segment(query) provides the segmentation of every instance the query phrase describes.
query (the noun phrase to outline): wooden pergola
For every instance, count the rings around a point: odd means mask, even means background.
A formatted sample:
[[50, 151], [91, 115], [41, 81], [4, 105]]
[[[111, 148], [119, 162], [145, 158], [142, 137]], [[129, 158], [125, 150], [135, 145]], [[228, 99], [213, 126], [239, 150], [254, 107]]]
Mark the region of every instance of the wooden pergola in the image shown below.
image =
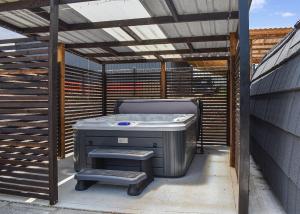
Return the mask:
[[[22, 84], [16, 88], [16, 84], [0, 84], [2, 92], [21, 95], [17, 97], [5, 96], [1, 101], [8, 102], [14, 110], [1, 106], [0, 111], [4, 112], [3, 119], [12, 118], [11, 113], [15, 118], [24, 117], [26, 121], [18, 124], [18, 127], [12, 129], [6, 124], [9, 132], [18, 133], [25, 127], [31, 127], [26, 132], [37, 144], [28, 144], [28, 148], [21, 148], [22, 152], [29, 155], [32, 161], [14, 160], [4, 160], [9, 164], [15, 165], [19, 163], [44, 167], [39, 169], [23, 168], [28, 173], [16, 174], [9, 180], [2, 177], [2, 181], [9, 183], [10, 190], [6, 190], [7, 184], [0, 186], [8, 194], [31, 196], [49, 200], [51, 205], [57, 203], [58, 199], [57, 174], [57, 143], [59, 126], [58, 121], [60, 114], [58, 110], [60, 94], [64, 92], [59, 90], [59, 81], [63, 68], [57, 59], [63, 61], [59, 51], [66, 50], [82, 57], [87, 58], [102, 65], [102, 74], [105, 78], [106, 64], [128, 63], [161, 62], [161, 94], [166, 95], [166, 62], [195, 62], [199, 65], [210, 66], [211, 64], [203, 61], [220, 61], [225, 60], [228, 67], [228, 116], [230, 120], [228, 126], [228, 141], [231, 145], [231, 166], [235, 166], [238, 172], [239, 182], [239, 213], [248, 214], [249, 184], [249, 108], [250, 104], [249, 95], [249, 70], [249, 8], [251, 1], [238, 0], [218, 1], [217, 7], [213, 8], [216, 2], [200, 1], [205, 4], [212, 4], [212, 7], [200, 7], [196, 12], [190, 3], [180, 8], [178, 1], [166, 0], [158, 0], [164, 6], [163, 11], [156, 7], [151, 0], [141, 0], [140, 2], [147, 11], [151, 11], [149, 17], [112, 20], [93, 21], [71, 9], [65, 10], [59, 9], [73, 3], [92, 2], [97, 0], [23, 0], [8, 2], [4, 0], [0, 0], [0, 26], [19, 33], [27, 37], [18, 40], [8, 39], [0, 43], [8, 45], [8, 49], [0, 47], [1, 51], [9, 49], [14, 51], [1, 53], [5, 58], [0, 66], [2, 81], [7, 82], [7, 78], [26, 79], [30, 84]], [[13, 135], [5, 135], [1, 141], [2, 145], [12, 147], [0, 155], [0, 165], [2, 156], [6, 158], [12, 156], [23, 159], [23, 154], [13, 154], [21, 150], [15, 146], [26, 137], [22, 136], [12, 142]], [[165, 33], [165, 37], [145, 38], [132, 29], [143, 26], [149, 28], [155, 24]], [[31, 176], [37, 185], [23, 188], [26, 193], [20, 192], [16, 183], [33, 171], [42, 174]], [[117, 39], [110, 36], [102, 29], [117, 28], [126, 34], [130, 39]], [[15, 111], [26, 112], [23, 107], [25, 102], [37, 116], [20, 116]], [[38, 128], [32, 128], [32, 124], [36, 125], [36, 117], [46, 121], [43, 132]], [[149, 50], [144, 46], [158, 46], [161, 45], [172, 45], [173, 49], [161, 49]], [[37, 151], [43, 152], [42, 157], [32, 153], [32, 149], [40, 145], [42, 139], [44, 148]], [[42, 93], [43, 103], [32, 103], [30, 98], [41, 99], [36, 93]], [[46, 111], [45, 115], [41, 118], [37, 104], [41, 105]], [[131, 46], [146, 48], [141, 51], [132, 51]], [[43, 138], [31, 135], [32, 133], [43, 134]], [[43, 79], [39, 78], [40, 73], [44, 74]], [[76, 22], [72, 22], [76, 18], [82, 18]], [[21, 102], [25, 94], [27, 100]], [[45, 89], [39, 90], [40, 85]], [[41, 177], [45, 180], [40, 182]], [[105, 99], [105, 94], [101, 97]]]

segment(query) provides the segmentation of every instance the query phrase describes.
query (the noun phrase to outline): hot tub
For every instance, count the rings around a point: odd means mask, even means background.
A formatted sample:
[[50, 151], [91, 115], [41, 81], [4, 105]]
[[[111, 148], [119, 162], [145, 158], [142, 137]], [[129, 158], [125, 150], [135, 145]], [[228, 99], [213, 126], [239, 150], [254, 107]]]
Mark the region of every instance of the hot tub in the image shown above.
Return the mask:
[[[152, 159], [153, 172], [155, 176], [164, 177], [179, 177], [185, 174], [192, 160], [196, 150], [197, 128], [197, 118], [195, 114], [119, 114], [109, 116], [80, 120], [73, 126], [74, 130], [75, 142], [74, 156], [75, 162], [75, 170], [79, 171], [84, 168], [90, 168], [92, 164], [87, 155], [90, 151], [99, 148], [139, 149], [144, 150], [153, 150], [155, 155]], [[107, 169], [136, 170], [136, 166], [128, 160], [106, 160], [101, 166]]]

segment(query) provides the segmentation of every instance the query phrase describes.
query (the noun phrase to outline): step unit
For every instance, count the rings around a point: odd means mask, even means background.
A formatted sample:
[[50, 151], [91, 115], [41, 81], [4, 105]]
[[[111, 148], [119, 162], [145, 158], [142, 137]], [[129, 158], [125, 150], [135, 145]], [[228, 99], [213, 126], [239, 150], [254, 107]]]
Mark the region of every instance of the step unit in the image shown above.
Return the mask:
[[152, 157], [153, 157], [154, 153], [153, 151], [143, 150], [137, 150], [119, 149], [95, 149], [88, 153], [88, 157], [93, 158], [110, 158], [121, 159], [140, 160], [146, 160]]
[[[75, 189], [79, 191], [85, 190], [98, 181], [102, 183], [117, 185], [124, 185], [128, 186], [128, 194], [133, 196], [138, 195], [146, 188], [148, 184], [152, 182], [153, 180], [152, 164], [151, 159], [154, 155], [154, 151], [144, 150], [136, 150], [114, 149], [95, 149], [88, 153], [88, 157], [91, 158], [94, 163], [92, 169], [83, 169], [74, 176], [77, 182]], [[138, 162], [140, 166], [140, 171], [130, 171], [114, 170], [102, 169], [100, 164], [95, 164], [102, 159], [116, 159], [133, 160]]]

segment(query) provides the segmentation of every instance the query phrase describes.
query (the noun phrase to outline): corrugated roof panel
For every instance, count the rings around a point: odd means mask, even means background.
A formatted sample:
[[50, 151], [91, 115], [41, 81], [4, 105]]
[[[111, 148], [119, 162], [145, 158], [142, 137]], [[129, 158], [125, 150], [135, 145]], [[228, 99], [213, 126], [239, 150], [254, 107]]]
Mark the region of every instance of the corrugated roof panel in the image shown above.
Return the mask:
[[[63, 21], [69, 24], [82, 23], [89, 22], [89, 20], [81, 14], [72, 8], [68, 5], [60, 5], [59, 10], [59, 18]], [[43, 7], [43, 9], [47, 11], [49, 14], [50, 8], [51, 7]]]
[[191, 22], [185, 23], [167, 24], [163, 24], [159, 25], [167, 36], [168, 37], [172, 38], [173, 37], [186, 37], [199, 36], [220, 35], [226, 35], [230, 33], [231, 32], [236, 32], [237, 28], [237, 21], [230, 20], [229, 22], [226, 20], [220, 20], [218, 21], [213, 21]]
[[176, 50], [181, 49], [189, 49], [188, 45], [185, 43], [177, 43], [172, 45], [174, 46]]
[[171, 15], [171, 13], [168, 8], [165, 2], [165, 0], [154, 0], [156, 1], [150, 0], [143, 0], [141, 2], [148, 12], [152, 17], [162, 16], [166, 16]]
[[49, 25], [49, 22], [35, 14], [27, 10], [16, 10], [18, 11], [2, 12], [0, 14], [0, 19], [16, 26], [22, 28], [30, 27], [47, 26]]
[[111, 48], [119, 52], [133, 52], [133, 50], [131, 48], [127, 47], [113, 47]]
[[[136, 0], [110, 1], [102, 0], [100, 1], [87, 2], [69, 5], [64, 5], [60, 6], [60, 19], [67, 23], [83, 23], [91, 21], [99, 21], [116, 20], [157, 16], [167, 16], [171, 14], [164, 0]], [[224, 35], [237, 30], [238, 20], [222, 21], [216, 21], [196, 22], [156, 25], [135, 26], [130, 28], [143, 40], [182, 37], [217, 35]], [[120, 28], [106, 28], [108, 29], [89, 30], [62, 32], [58, 33], [60, 42], [69, 43], [86, 43], [112, 41], [131, 41], [134, 39]], [[179, 14], [192, 14], [225, 11], [234, 11], [238, 10], [238, 0], [173, 0], [176, 8]], [[27, 10], [18, 11], [4, 12], [0, 13], [0, 18], [12, 24], [23, 28], [49, 25], [48, 21], [43, 19]], [[154, 51], [184, 49], [188, 49], [187, 45], [183, 43], [182, 44], [146, 45], [123, 47], [115, 47], [114, 49], [121, 52], [133, 50], [134, 51]], [[192, 44], [195, 49], [204, 48], [228, 47], [228, 42], [198, 42]], [[85, 53], [103, 53], [103, 50], [99, 48], [91, 49], [77, 49]], [[0, 0], [1, 3], [10, 1]], [[43, 8], [49, 11], [49, 7]], [[50, 33], [43, 33], [42, 35], [47, 35]], [[134, 57], [129, 58], [134, 60]]]
[[220, 12], [232, 10], [238, 10], [238, 0], [173, 0], [175, 6], [179, 14], [188, 14], [203, 13], [216, 12]]
[[[179, 15], [188, 14], [206, 13], [213, 12], [236, 11], [238, 10], [238, 0], [173, 0], [175, 6], [177, 11]], [[167, 6], [164, 0], [143, 0], [142, 3], [150, 14], [152, 16], [164, 16], [171, 15], [170, 11]]]
[[87, 30], [75, 31], [63, 32], [59, 32], [59, 38], [62, 42], [69, 43], [79, 43], [98, 42], [113, 41], [117, 41], [115, 38], [101, 29], [96, 29], [98, 30]]
[[127, 57], [123, 57], [119, 56], [121, 57], [97, 57], [98, 60], [103, 61], [119, 60], [128, 60], [141, 59], [145, 59], [141, 56], [135, 56]]
[[92, 53], [107, 53], [107, 51], [105, 51], [100, 48], [82, 48], [80, 49], [74, 49], [77, 51], [85, 54]]

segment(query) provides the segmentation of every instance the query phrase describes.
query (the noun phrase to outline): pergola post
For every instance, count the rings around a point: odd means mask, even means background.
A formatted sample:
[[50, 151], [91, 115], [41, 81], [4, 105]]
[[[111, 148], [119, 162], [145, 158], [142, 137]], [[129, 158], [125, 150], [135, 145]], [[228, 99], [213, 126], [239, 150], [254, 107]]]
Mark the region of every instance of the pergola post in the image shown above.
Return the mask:
[[65, 158], [65, 45], [61, 43], [58, 46], [58, 59], [59, 67], [60, 85], [59, 89], [60, 93], [59, 95], [60, 101], [59, 105], [60, 107], [60, 117], [59, 115], [60, 121], [60, 136], [59, 141], [60, 141], [58, 149], [58, 155], [61, 159]]
[[57, 60], [58, 52], [58, 27], [59, 5], [59, 0], [50, 0], [50, 26], [49, 55], [49, 79], [48, 83], [49, 97], [48, 107], [49, 127], [49, 192], [49, 196], [50, 204], [53, 205], [57, 203], [58, 199], [58, 193], [57, 162], [57, 153], [58, 131], [58, 85], [58, 64]]
[[236, 107], [235, 103], [236, 101], [234, 89], [235, 81], [234, 83], [234, 78], [236, 71], [235, 66], [236, 58], [237, 38], [237, 34], [235, 33], [230, 33], [230, 57], [229, 72], [228, 85], [229, 105], [229, 116], [228, 114], [229, 120], [229, 131], [228, 136], [229, 134], [230, 154], [230, 165], [231, 167], [235, 167], [235, 152], [236, 148], [235, 133], [235, 124], [236, 114], [235, 107]]
[[166, 99], [167, 95], [166, 80], [166, 62], [161, 62], [161, 71], [160, 86], [160, 98], [162, 99]]
[[103, 115], [107, 115], [107, 107], [106, 109], [107, 103], [107, 91], [106, 93], [107, 88], [106, 73], [106, 65], [104, 64], [102, 64], [102, 113]]
[[249, 210], [249, 185], [250, 163], [250, 147], [249, 149], [250, 138], [249, 134], [250, 130], [250, 80], [249, 76], [250, 70], [250, 66], [249, 62], [250, 58], [249, 54], [250, 50], [249, 45], [249, 5], [251, 4], [251, 0], [239, 0], [239, 61], [240, 83], [240, 144], [239, 167], [239, 203], [238, 210], [239, 214], [248, 214]]

